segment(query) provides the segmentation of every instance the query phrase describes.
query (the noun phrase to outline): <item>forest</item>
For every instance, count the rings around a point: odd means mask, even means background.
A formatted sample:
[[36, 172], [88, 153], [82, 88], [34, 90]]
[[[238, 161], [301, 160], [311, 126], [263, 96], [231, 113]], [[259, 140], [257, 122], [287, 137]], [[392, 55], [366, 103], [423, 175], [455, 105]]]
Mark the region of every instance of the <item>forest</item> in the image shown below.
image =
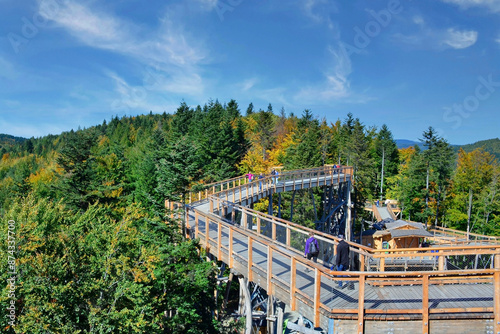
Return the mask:
[[[353, 196], [356, 211], [355, 222], [357, 228], [372, 218], [363, 209], [367, 202], [387, 198], [399, 200], [403, 219], [464, 230], [469, 226], [473, 233], [500, 235], [500, 165], [491, 146], [498, 145], [498, 138], [489, 147], [476, 145], [455, 149], [431, 127], [422, 130], [421, 145], [399, 150], [389, 128], [366, 125], [351, 114], [339, 115], [335, 122], [319, 119], [307, 108], [299, 115], [274, 110], [270, 103], [265, 110], [255, 108], [252, 103], [242, 111], [235, 99], [225, 103], [210, 100], [203, 106], [190, 107], [184, 102], [172, 113], [117, 117], [89, 128], [36, 138], [25, 139], [2, 135], [0, 153], [0, 213], [4, 228], [4, 248], [2, 280], [9, 282], [0, 298], [3, 311], [0, 326], [13, 333], [232, 333], [238, 325], [215, 320], [213, 313], [221, 310], [222, 302], [214, 298], [214, 290], [223, 288], [217, 283], [218, 265], [205, 260], [197, 240], [187, 240], [181, 235], [178, 222], [170, 219], [165, 207], [165, 200], [179, 200], [191, 188], [203, 189], [205, 184], [249, 173], [268, 173], [274, 167], [281, 166], [287, 170], [334, 164], [348, 165], [354, 168]], [[294, 198], [294, 222], [314, 228], [311, 198], [308, 193]], [[266, 211], [267, 205], [264, 200], [254, 207]], [[15, 311], [8, 311], [13, 299]]]

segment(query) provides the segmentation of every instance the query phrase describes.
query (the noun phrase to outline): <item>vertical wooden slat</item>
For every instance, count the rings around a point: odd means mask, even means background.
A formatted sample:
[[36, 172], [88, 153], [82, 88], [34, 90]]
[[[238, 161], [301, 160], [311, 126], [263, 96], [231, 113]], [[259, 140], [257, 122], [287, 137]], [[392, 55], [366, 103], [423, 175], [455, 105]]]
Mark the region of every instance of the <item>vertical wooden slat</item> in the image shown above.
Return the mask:
[[219, 261], [222, 261], [222, 226], [221, 222], [218, 222], [218, 239], [217, 244], [218, 242], [217, 256]]
[[422, 333], [424, 334], [428, 334], [429, 332], [429, 275], [424, 274], [422, 278], [422, 286], [423, 290], [422, 301]]
[[205, 217], [205, 237], [206, 243], [205, 247], [208, 254], [210, 248], [209, 237], [209, 219]]
[[292, 311], [296, 311], [296, 299], [295, 295], [296, 287], [296, 275], [297, 267], [296, 260], [293, 256], [291, 259], [290, 284], [290, 306]]
[[267, 261], [267, 292], [269, 296], [273, 295], [272, 282], [272, 265], [273, 253], [272, 249], [268, 244], [267, 248], [268, 252]]
[[363, 272], [364, 270], [365, 272], [365, 255], [363, 254], [359, 254], [360, 261], [359, 270]]
[[260, 234], [261, 232], [261, 220], [260, 216], [257, 216], [257, 234]]
[[271, 222], [272, 224], [272, 240], [276, 240], [276, 223], [273, 219]]
[[249, 235], [248, 238], [248, 261], [247, 276], [249, 281], [252, 281], [253, 279], [253, 274], [252, 270], [253, 262], [253, 240]]
[[314, 293], [314, 326], [319, 328], [320, 324], [320, 314], [319, 310], [320, 306], [321, 286], [321, 273], [319, 269], [315, 267], [315, 283], [314, 288], [315, 286]]
[[189, 209], [187, 206], [185, 209], [185, 220], [186, 224], [185, 227], [185, 231], [183, 231], [183, 232], [188, 239], [190, 236], [190, 234], [186, 232], [189, 231], [190, 227], [189, 222]]
[[[496, 271], [494, 274], [494, 312], [495, 316], [494, 323], [494, 333], [500, 333], [500, 271]], [[498, 258], [499, 256], [500, 255], [495, 256]], [[499, 269], [498, 267], [495, 268]]]
[[288, 223], [286, 226], [286, 245], [289, 246], [291, 245], [291, 229]]
[[[358, 332], [359, 334], [363, 334], [364, 332], [364, 311], [365, 289], [365, 275], [361, 275], [359, 278], [359, 287], [358, 308]], [[347, 283], [351, 285], [351, 282]]]
[[233, 268], [233, 253], [232, 255], [233, 249], [233, 230], [231, 226], [229, 229], [229, 244], [228, 249], [229, 247], [228, 258], [229, 256], [228, 261], [229, 268]]
[[199, 215], [197, 211], [195, 213], [195, 238], [196, 240], [199, 236]]

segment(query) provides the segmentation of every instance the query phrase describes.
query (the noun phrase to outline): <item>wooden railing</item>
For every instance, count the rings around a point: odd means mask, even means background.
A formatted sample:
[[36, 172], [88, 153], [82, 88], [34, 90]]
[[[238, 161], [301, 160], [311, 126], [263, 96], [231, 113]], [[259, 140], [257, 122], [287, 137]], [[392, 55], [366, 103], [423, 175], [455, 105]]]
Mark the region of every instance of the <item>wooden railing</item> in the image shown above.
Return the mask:
[[[297, 304], [306, 305], [312, 310], [314, 326], [319, 326], [324, 317], [331, 319], [335, 314], [344, 316], [351, 314], [357, 321], [357, 332], [363, 333], [366, 320], [373, 316], [383, 314], [387, 317], [399, 315], [417, 315], [422, 321], [422, 333], [428, 333], [430, 315], [434, 313], [450, 314], [463, 312], [489, 314], [494, 320], [493, 326], [496, 332], [500, 331], [500, 257], [495, 256], [495, 269], [462, 271], [378, 272], [337, 272], [303, 258], [301, 252], [291, 246], [289, 242], [281, 243], [276, 238], [276, 228], [279, 226], [287, 229], [287, 235], [293, 231], [303, 234], [307, 231], [301, 226], [275, 218], [265, 217], [273, 226], [270, 238], [259, 232], [259, 222], [263, 217], [253, 210], [245, 210], [245, 214], [250, 215], [256, 219], [257, 229], [242, 227], [213, 214], [197, 210], [196, 208], [187, 206], [186, 225], [200, 241], [207, 251], [245, 275], [249, 280], [253, 280], [255, 275], [264, 275], [264, 280], [259, 284], [272, 296], [279, 290], [287, 289], [288, 293], [284, 300], [289, 303], [292, 310], [297, 310]], [[456, 290], [457, 283], [464, 293], [471, 284], [481, 284], [491, 290], [491, 303], [486, 300], [487, 306], [475, 307], [466, 306], [442, 307], [431, 306], [430, 300], [436, 298], [429, 295], [431, 285], [447, 286], [452, 284]], [[384, 308], [375, 308], [373, 303], [366, 300], [365, 290], [370, 286], [386, 286], [421, 286], [421, 302], [414, 303], [415, 296], [411, 296], [412, 302], [407, 305], [421, 304], [421, 307], [399, 308], [392, 306], [401, 301], [388, 301]], [[354, 281], [357, 286], [357, 304], [350, 308], [332, 308], [327, 305], [328, 295], [332, 293], [327, 281], [335, 285], [335, 281]], [[298, 276], [303, 270], [303, 266], [314, 270], [314, 278], [313, 293], [298, 284]], [[284, 262], [288, 263], [290, 268], [288, 275], [284, 279], [273, 273], [273, 266], [282, 266]], [[246, 259], [235, 251], [236, 237], [247, 244]], [[258, 245], [265, 251], [259, 253], [267, 259], [264, 264], [254, 262], [254, 250]], [[323, 242], [337, 242], [335, 237], [316, 232], [319, 240]], [[446, 249], [438, 249], [449, 254], [461, 252]], [[360, 254], [368, 252], [367, 248], [361, 247]], [[375, 256], [383, 257], [382, 252], [375, 251]], [[389, 250], [385, 250], [391, 255], [401, 255]], [[223, 232], [226, 237], [223, 243]], [[411, 253], [412, 257], [418, 253]]]
[[[394, 249], [384, 249], [378, 250], [352, 242], [349, 242], [352, 253], [357, 255], [352, 257], [355, 265], [361, 271], [417, 271], [423, 268], [430, 271], [451, 269], [446, 265], [451, 257], [463, 257], [460, 263], [464, 263], [460, 270], [477, 270], [479, 260], [489, 256], [488, 264], [490, 268], [494, 268], [495, 261], [500, 261], [500, 245], [469, 246], [437, 247]], [[313, 232], [317, 237], [320, 247], [320, 262], [331, 267], [339, 239], [335, 236], [305, 227], [280, 218], [247, 208], [213, 195], [209, 197], [211, 211], [220, 217], [230, 216], [227, 221], [264, 236], [275, 242], [292, 248], [298, 253], [304, 252], [304, 241], [309, 233]]]
[[[468, 233], [469, 238], [467, 241], [467, 232], [465, 231], [456, 230], [448, 228], [439, 227], [439, 226], [432, 227], [430, 232], [432, 232], [435, 239], [443, 243], [447, 241], [452, 241], [456, 243], [460, 242], [467, 243], [471, 241], [476, 241], [493, 243], [500, 244], [500, 237], [494, 236], [490, 236], [473, 233]], [[440, 234], [444, 234], [446, 236], [441, 236]]]
[[186, 194], [186, 203], [190, 204], [196, 201], [206, 200], [208, 196], [219, 193], [229, 194], [230, 190], [235, 194], [243, 188], [252, 190], [257, 189], [255, 192], [257, 191], [260, 183], [267, 187], [273, 184], [273, 180], [277, 180], [281, 184], [288, 181], [299, 181], [306, 178], [310, 179], [328, 176], [340, 178], [343, 177], [345, 181], [352, 173], [352, 167], [347, 166], [333, 169], [333, 168], [326, 166], [316, 168], [297, 170], [285, 171], [281, 171], [278, 176], [267, 175], [262, 179], [258, 179], [258, 175], [255, 176], [251, 183], [246, 176], [240, 176], [219, 182], [203, 185], [195, 185], [195, 188], [202, 188], [195, 191], [191, 191]]

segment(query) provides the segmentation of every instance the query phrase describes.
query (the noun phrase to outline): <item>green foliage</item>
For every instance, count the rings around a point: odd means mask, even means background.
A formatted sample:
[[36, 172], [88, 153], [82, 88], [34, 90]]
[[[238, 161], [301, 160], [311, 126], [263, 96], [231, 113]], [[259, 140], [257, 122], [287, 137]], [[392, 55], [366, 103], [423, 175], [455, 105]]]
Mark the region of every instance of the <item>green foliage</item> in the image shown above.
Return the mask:
[[[29, 333], [88, 333], [93, 332], [138, 333], [166, 331], [172, 333], [217, 333], [217, 326], [212, 319], [211, 312], [216, 306], [212, 296], [216, 283], [216, 267], [198, 257], [199, 247], [195, 241], [182, 242], [177, 225], [150, 218], [138, 207], [130, 206], [117, 221], [103, 206], [93, 205], [79, 215], [73, 215], [61, 201], [57, 203], [29, 196], [24, 200], [17, 201], [6, 214], [6, 218], [16, 220], [17, 250], [16, 254], [18, 275], [16, 294], [16, 322], [18, 330]], [[6, 307], [2, 307], [2, 326], [7, 329]], [[0, 304], [6, 306], [9, 301], [5, 292], [0, 298]], [[10, 277], [4, 270], [2, 280]], [[164, 315], [171, 310], [175, 310], [168, 318]]]

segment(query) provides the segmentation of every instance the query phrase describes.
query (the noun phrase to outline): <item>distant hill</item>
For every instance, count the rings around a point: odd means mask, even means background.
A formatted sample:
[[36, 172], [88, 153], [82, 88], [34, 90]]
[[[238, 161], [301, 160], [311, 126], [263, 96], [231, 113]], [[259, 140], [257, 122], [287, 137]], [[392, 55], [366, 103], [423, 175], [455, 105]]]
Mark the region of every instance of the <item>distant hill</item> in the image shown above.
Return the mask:
[[[1, 149], [5, 148], [10, 147], [18, 143], [21, 143], [28, 139], [22, 137], [18, 137], [6, 134], [0, 134], [0, 152], [3, 154], [5, 151]], [[1, 159], [1, 154], [0, 157]]]
[[411, 147], [416, 145], [423, 149], [423, 143], [405, 139], [396, 139], [395, 141], [398, 148], [399, 149]]
[[499, 138], [495, 138], [493, 139], [485, 140], [476, 142], [476, 143], [464, 145], [456, 145], [454, 146], [457, 151], [461, 148], [466, 152], [470, 152], [478, 148], [482, 148], [486, 151], [493, 155], [499, 160], [500, 160], [500, 140]]

